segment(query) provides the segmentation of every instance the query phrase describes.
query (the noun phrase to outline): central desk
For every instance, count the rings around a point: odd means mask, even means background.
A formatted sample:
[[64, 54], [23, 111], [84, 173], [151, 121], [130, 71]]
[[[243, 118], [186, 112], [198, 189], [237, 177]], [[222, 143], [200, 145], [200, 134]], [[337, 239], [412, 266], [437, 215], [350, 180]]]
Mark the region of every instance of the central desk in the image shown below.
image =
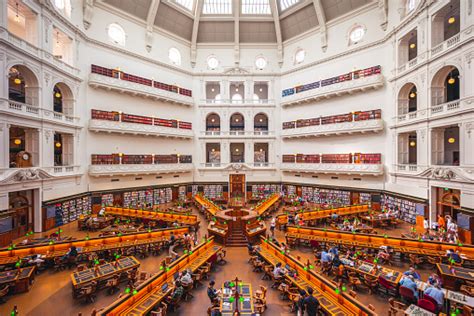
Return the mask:
[[[252, 287], [250, 283], [242, 282], [238, 283], [232, 288], [226, 288], [223, 284], [222, 289], [222, 299], [220, 302], [220, 310], [223, 316], [233, 316], [237, 307], [241, 316], [250, 316], [254, 315], [254, 307], [252, 295]], [[231, 301], [231, 297], [235, 297], [235, 291], [239, 292], [238, 293], [239, 299]]]
[[14, 294], [21, 293], [29, 291], [30, 288], [33, 283], [35, 274], [36, 266], [27, 267], [13, 270], [5, 271], [0, 273], [0, 285], [4, 285], [9, 284], [12, 286]]

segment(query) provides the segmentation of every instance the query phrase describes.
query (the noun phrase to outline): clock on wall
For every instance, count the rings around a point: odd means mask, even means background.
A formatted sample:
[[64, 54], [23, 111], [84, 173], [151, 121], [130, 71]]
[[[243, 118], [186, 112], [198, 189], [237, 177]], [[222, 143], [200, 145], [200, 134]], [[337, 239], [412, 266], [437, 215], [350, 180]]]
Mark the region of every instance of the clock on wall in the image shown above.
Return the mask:
[[21, 152], [17, 153], [16, 160], [17, 167], [31, 167], [32, 165], [32, 157], [31, 153], [24, 151], [19, 151]]

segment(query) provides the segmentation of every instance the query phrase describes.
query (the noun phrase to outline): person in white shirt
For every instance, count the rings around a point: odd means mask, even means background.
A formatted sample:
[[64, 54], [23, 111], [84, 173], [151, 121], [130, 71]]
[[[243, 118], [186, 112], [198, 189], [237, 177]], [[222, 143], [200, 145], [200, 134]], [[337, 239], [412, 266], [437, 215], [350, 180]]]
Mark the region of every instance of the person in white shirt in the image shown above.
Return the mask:
[[425, 216], [423, 224], [423, 226], [426, 234], [427, 233], [429, 232], [429, 227], [430, 227], [428, 219]]
[[99, 216], [103, 217], [105, 214], [105, 208], [101, 208], [98, 214], [98, 216]]
[[297, 213], [294, 218], [294, 221], [297, 226], [299, 222], [299, 214]]
[[274, 229], [275, 231], [276, 223], [276, 219], [274, 216], [271, 221], [270, 230], [273, 238], [275, 236]]

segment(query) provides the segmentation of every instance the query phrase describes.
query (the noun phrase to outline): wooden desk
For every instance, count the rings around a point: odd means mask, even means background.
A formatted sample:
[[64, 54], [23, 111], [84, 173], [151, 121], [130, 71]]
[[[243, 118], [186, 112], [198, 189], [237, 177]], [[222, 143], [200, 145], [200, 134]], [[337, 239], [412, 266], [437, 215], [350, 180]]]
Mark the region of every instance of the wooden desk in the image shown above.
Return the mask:
[[[354, 206], [344, 207], [325, 210], [306, 211], [300, 214], [300, 218], [304, 221], [319, 220], [319, 219], [330, 218], [332, 214], [336, 214], [339, 216], [344, 216], [358, 214], [366, 213], [371, 211], [367, 205], [358, 205]], [[277, 215], [277, 224], [281, 225], [288, 224], [288, 215], [284, 214]]]
[[215, 204], [215, 203], [205, 197], [205, 196], [198, 194], [194, 196], [194, 198], [195, 202], [200, 206], [205, 208], [205, 209], [209, 214], [211, 216], [215, 216], [217, 212], [218, 212], [222, 209], [220, 207]]
[[[138, 286], [136, 294], [128, 294], [113, 303], [99, 313], [103, 316], [111, 316], [124, 315], [131, 316], [146, 315], [170, 293], [174, 274], [177, 272], [189, 269], [194, 272], [223, 248], [214, 244], [214, 240], [211, 236], [209, 240], [202, 243], [197, 247], [192, 250], [192, 254], [186, 254], [180, 257], [179, 260], [175, 261], [169, 266], [156, 274], [142, 284]], [[163, 292], [162, 288], [165, 283], [169, 284], [168, 289]]]
[[365, 248], [378, 248], [383, 245], [389, 246], [393, 248], [395, 252], [408, 253], [427, 256], [433, 256], [446, 257], [446, 251], [450, 249], [459, 250], [462, 256], [467, 260], [474, 260], [474, 245], [465, 245], [459, 246], [454, 244], [406, 239], [395, 237], [385, 237], [380, 235], [360, 234], [354, 234], [349, 232], [345, 232], [305, 227], [300, 228], [293, 226], [288, 226], [286, 235], [287, 239], [292, 239], [313, 240], [321, 242]]
[[225, 245], [226, 245], [226, 242], [229, 232], [227, 225], [222, 225], [216, 222], [210, 222], [208, 225], [208, 234], [211, 235], [215, 236], [218, 241]]
[[196, 215], [182, 215], [164, 212], [159, 212], [142, 210], [106, 207], [105, 211], [107, 215], [119, 216], [130, 217], [155, 221], [175, 222], [184, 225], [188, 225], [195, 226], [199, 224], [199, 221]]
[[386, 222], [388, 223], [389, 222], [396, 219], [394, 216], [387, 217], [383, 214], [379, 214], [376, 216], [361, 216], [360, 219], [363, 222], [365, 222], [373, 227], [377, 227], [381, 225], [381, 223]]
[[110, 278], [115, 275], [131, 270], [136, 269], [140, 266], [140, 262], [134, 257], [133, 256], [129, 257], [125, 257], [113, 262], [111, 262], [78, 272], [71, 273], [71, 278], [72, 284], [74, 289], [78, 289], [88, 284], [93, 281], [98, 281], [104, 280]]
[[268, 196], [266, 200], [256, 205], [252, 210], [254, 211], [260, 216], [268, 211], [276, 202], [280, 200], [281, 196], [279, 193], [275, 193], [269, 196]]
[[[252, 288], [251, 283], [241, 282], [232, 289], [222, 286], [222, 298], [220, 301], [220, 310], [223, 316], [233, 316], [236, 309], [236, 304], [238, 304], [237, 306], [241, 316], [252, 316], [254, 312], [254, 305], [252, 295]], [[239, 297], [243, 298], [243, 301], [237, 300], [230, 302], [229, 299], [231, 297], [235, 297], [232, 295], [234, 291], [238, 291]]]
[[21, 293], [29, 291], [30, 288], [33, 283], [35, 274], [36, 266], [27, 267], [3, 272], [0, 273], [0, 285], [10, 284], [13, 288], [13, 293]]
[[335, 284], [326, 279], [316, 272], [309, 269], [305, 270], [303, 264], [292, 257], [281, 253], [279, 248], [269, 242], [264, 241], [256, 252], [266, 261], [275, 266], [279, 261], [284, 266], [288, 265], [298, 273], [296, 277], [287, 275], [286, 277], [294, 284], [301, 289], [305, 290], [309, 287], [313, 288], [314, 292], [314, 296], [318, 299], [323, 309], [327, 314], [340, 316], [347, 315], [356, 315], [360, 316], [367, 315], [377, 315], [359, 301], [344, 293], [337, 294]]
[[159, 243], [169, 239], [171, 232], [178, 238], [189, 231], [188, 227], [173, 229], [163, 229], [150, 232], [127, 234], [120, 236], [115, 236], [78, 240], [70, 242], [60, 242], [50, 245], [46, 245], [27, 247], [19, 247], [12, 250], [4, 249], [0, 251], [0, 265], [15, 264], [19, 259], [36, 254], [44, 255], [46, 259], [52, 259], [56, 257], [63, 256], [67, 253], [71, 246], [75, 246], [81, 254], [98, 251], [109, 250], [132, 247], [149, 244]]
[[436, 316], [436, 314], [430, 312], [416, 305], [412, 304], [405, 310], [405, 315], [416, 316]]
[[[461, 267], [446, 265], [448, 264], [437, 264], [438, 273], [441, 277], [443, 281], [443, 284], [446, 288], [454, 290], [459, 290], [459, 286], [467, 281], [474, 282], [474, 269], [469, 269]], [[454, 274], [452, 270], [452, 269], [454, 269]]]
[[354, 262], [356, 261], [346, 259], [341, 257], [341, 261], [346, 269], [352, 270], [358, 273], [363, 275], [367, 275], [372, 277], [377, 278], [382, 274], [384, 274], [384, 278], [391, 283], [396, 287], [400, 281], [402, 274], [398, 271], [384, 267], [382, 267], [379, 270], [375, 264], [362, 261]]
[[260, 222], [263, 224], [261, 225], [258, 221], [254, 221], [256, 222], [250, 224], [246, 224], [245, 227], [244, 233], [249, 241], [253, 243], [254, 242], [258, 241], [258, 236], [263, 235], [265, 234], [266, 230], [266, 226], [264, 222]]

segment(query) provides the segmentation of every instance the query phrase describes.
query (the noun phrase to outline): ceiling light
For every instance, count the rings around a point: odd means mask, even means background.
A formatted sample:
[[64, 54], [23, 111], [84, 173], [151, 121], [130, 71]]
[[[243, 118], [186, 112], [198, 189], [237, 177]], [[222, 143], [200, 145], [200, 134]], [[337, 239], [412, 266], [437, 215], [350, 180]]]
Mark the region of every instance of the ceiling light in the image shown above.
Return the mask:
[[15, 78], [14, 81], [14, 83], [18, 85], [22, 83], [21, 79], [17, 78]]
[[234, 90], [237, 92], [240, 90], [237, 88]]
[[259, 91], [262, 92], [263, 90], [263, 88], [260, 88]]
[[263, 119], [261, 118], [260, 117], [259, 122], [263, 122]]
[[416, 142], [414, 141], [412, 141], [409, 143], [410, 147], [415, 147], [416, 146]]
[[211, 92], [214, 92], [216, 90], [213, 88], [212, 87]]
[[210, 150], [213, 152], [215, 152], [215, 149], [213, 148]]
[[416, 44], [414, 43], [412, 43], [409, 45], [410, 49], [414, 49], [416, 46]]
[[263, 150], [261, 147], [259, 151], [262, 152]]
[[237, 152], [239, 152], [239, 149], [237, 148], [234, 150]]
[[20, 145], [22, 142], [22, 140], [18, 138], [14, 139], [14, 144], [16, 145]]
[[239, 119], [237, 118], [236, 117], [235, 122], [239, 122]]
[[412, 99], [416, 97], [416, 93], [415, 92], [411, 92], [409, 95], [410, 98]]
[[56, 148], [59, 148], [63, 145], [59, 142], [56, 142], [55, 145]]
[[215, 122], [215, 119], [213, 118], [212, 117], [211, 122]]
[[453, 84], [454, 84], [456, 80], [454, 79], [456, 78], [450, 77], [448, 80], [448, 84], [452, 85]]
[[456, 139], [455, 141], [455, 138], [452, 137], [448, 139], [448, 143], [452, 144], [455, 143]]
[[61, 97], [61, 93], [60, 92], [56, 92], [55, 95], [56, 98], [60, 98]]
[[448, 21], [449, 24], [453, 24], [456, 20], [454, 16], [453, 16], [449, 18]]

